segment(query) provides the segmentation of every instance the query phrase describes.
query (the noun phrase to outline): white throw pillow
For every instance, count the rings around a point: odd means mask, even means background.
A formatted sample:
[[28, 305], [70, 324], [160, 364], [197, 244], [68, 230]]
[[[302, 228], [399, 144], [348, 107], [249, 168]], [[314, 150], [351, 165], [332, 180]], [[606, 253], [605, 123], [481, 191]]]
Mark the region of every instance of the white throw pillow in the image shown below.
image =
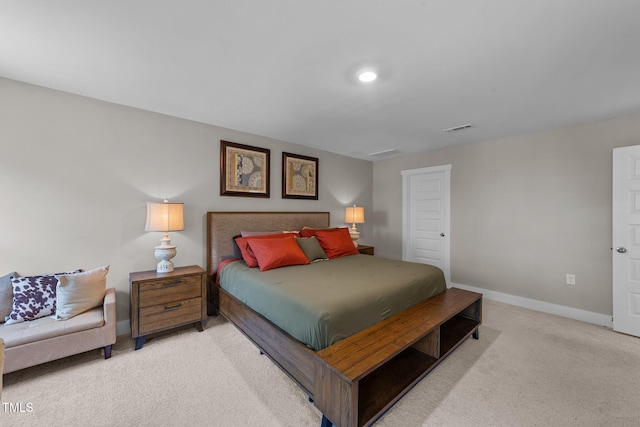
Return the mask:
[[100, 306], [103, 302], [106, 288], [106, 277], [109, 270], [109, 264], [89, 271], [73, 274], [56, 275], [58, 282], [56, 292], [57, 303], [56, 312], [56, 320], [66, 320], [93, 308]]

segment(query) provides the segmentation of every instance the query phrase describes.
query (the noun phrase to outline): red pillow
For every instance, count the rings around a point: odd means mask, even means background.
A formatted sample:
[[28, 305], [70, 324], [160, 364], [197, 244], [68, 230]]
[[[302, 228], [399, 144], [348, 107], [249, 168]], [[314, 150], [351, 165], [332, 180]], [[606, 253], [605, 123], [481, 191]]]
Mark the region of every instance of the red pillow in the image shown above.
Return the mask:
[[247, 238], [237, 237], [235, 241], [241, 253], [243, 259], [247, 265], [251, 268], [257, 267], [258, 263], [256, 258], [248, 244]]
[[234, 239], [241, 253], [243, 259], [250, 268], [259, 267], [258, 261], [251, 248], [249, 245], [249, 240], [255, 239], [274, 238], [274, 239], [281, 238], [289, 236], [294, 236], [294, 234], [288, 233], [275, 233], [277, 234], [259, 235], [243, 237], [238, 237]]
[[309, 260], [296, 242], [293, 235], [289, 234], [282, 238], [273, 238], [249, 239], [248, 243], [256, 258], [261, 272], [281, 267], [292, 265], [300, 265], [309, 264]]
[[330, 259], [359, 253], [352, 240], [348, 228], [339, 228], [332, 230], [318, 230], [315, 235], [326, 254]]
[[299, 233], [300, 237], [304, 237], [306, 238], [315, 236], [318, 231], [334, 231], [338, 229], [339, 228], [325, 228], [321, 229], [309, 228], [303, 228]]

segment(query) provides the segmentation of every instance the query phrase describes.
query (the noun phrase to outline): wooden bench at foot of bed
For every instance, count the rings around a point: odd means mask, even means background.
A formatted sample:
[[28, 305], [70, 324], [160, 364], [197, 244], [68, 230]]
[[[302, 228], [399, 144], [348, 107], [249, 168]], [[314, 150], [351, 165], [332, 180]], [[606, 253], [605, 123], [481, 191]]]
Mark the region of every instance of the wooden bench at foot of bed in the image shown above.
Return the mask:
[[425, 376], [452, 351], [472, 334], [477, 340], [482, 317], [482, 294], [451, 288], [444, 292], [316, 353], [314, 404], [324, 413], [322, 426], [334, 424], [340, 427], [357, 427], [371, 424]]

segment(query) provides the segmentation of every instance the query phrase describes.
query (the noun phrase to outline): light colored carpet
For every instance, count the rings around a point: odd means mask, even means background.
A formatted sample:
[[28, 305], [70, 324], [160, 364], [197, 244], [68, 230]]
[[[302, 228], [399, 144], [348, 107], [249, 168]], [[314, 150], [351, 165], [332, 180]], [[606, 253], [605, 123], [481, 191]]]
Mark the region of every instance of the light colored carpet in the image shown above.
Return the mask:
[[[132, 340], [120, 337], [110, 360], [103, 360], [97, 352], [91, 352], [5, 375], [0, 420], [2, 426], [50, 425], [55, 426], [319, 426], [321, 415], [298, 387], [223, 317], [210, 318], [204, 333], [189, 328], [148, 341], [140, 351], [134, 351]], [[615, 333], [605, 328], [485, 300], [483, 325], [480, 329], [480, 340], [469, 339], [380, 419], [377, 426], [640, 426], [640, 339]], [[20, 413], [8, 412], [6, 402], [30, 404], [33, 410]]]

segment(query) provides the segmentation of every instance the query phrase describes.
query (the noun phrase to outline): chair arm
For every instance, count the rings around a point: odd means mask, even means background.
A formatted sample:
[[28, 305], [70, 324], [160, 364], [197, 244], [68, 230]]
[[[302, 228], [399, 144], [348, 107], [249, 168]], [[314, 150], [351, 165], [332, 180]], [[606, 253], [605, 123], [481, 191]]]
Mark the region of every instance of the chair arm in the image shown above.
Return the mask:
[[113, 341], [115, 344], [115, 336], [116, 314], [116, 293], [115, 288], [108, 288], [105, 293], [105, 296], [103, 304], [104, 317], [105, 325], [109, 325], [112, 332], [113, 337]]
[[3, 378], [2, 380], [3, 375], [4, 361], [4, 341], [0, 336], [0, 402], [1, 400]]

